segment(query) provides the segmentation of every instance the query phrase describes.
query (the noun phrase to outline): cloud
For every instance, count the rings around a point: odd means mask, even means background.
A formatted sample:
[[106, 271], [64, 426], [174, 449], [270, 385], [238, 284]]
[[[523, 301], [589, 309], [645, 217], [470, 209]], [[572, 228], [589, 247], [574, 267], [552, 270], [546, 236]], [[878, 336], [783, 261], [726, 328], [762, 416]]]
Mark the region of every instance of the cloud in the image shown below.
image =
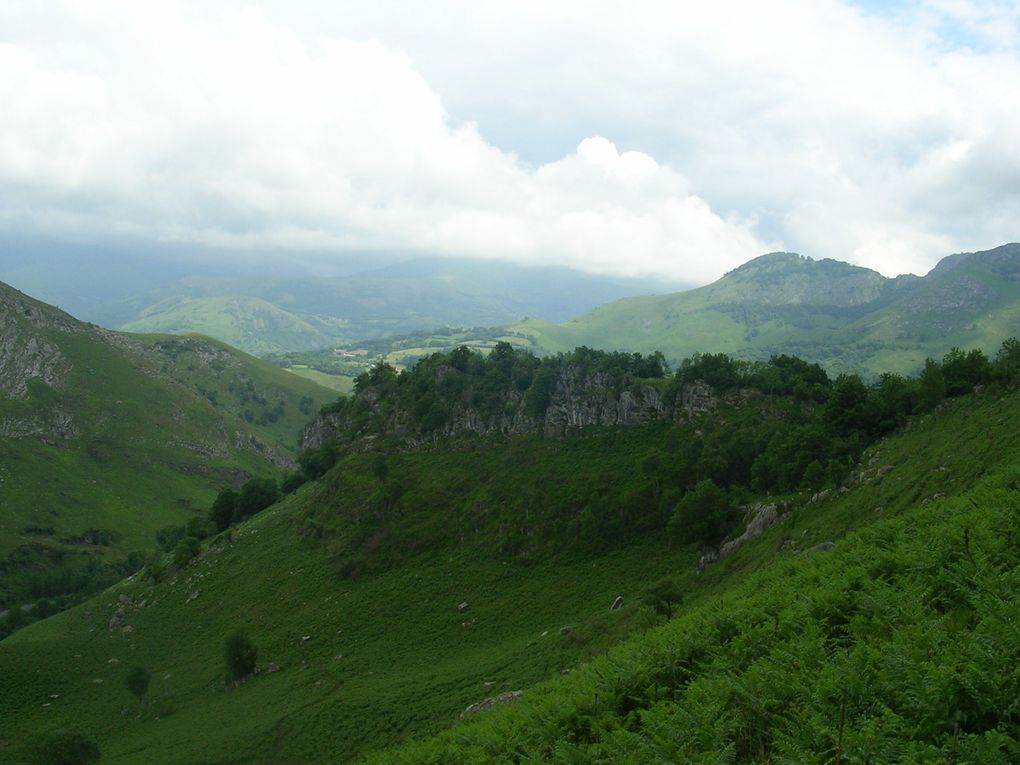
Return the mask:
[[234, 249], [275, 247], [301, 251], [408, 251], [570, 265], [593, 271], [707, 281], [751, 257], [781, 246], [817, 257], [848, 259], [890, 273], [925, 270], [942, 254], [1015, 240], [1020, 171], [1020, 103], [1015, 4], [928, 0], [882, 13], [835, 0], [700, 4], [645, 0], [632, 4], [565, 2], [470, 3], [450, 0], [409, 8], [403, 2], [295, 4], [266, 0], [257, 10], [231, 0], [217, 5], [167, 1], [142, 4], [112, 1], [43, 9], [15, 2], [0, 12], [0, 223], [7, 228], [56, 231], [99, 238], [121, 234]]
[[[0, 213], [6, 221], [46, 228], [120, 231], [203, 245], [358, 250], [393, 249], [571, 265], [594, 271], [709, 279], [714, 271], [704, 268], [704, 252], [730, 266], [766, 248], [745, 221], [725, 219], [714, 213], [677, 172], [638, 152], [619, 153], [610, 140], [586, 138], [571, 155], [535, 168], [485, 142], [473, 123], [454, 124], [437, 96], [405, 56], [376, 42], [321, 37], [312, 44], [253, 10], [231, 15], [216, 30], [195, 29], [168, 5], [153, 23], [131, 25], [132, 40], [123, 51], [113, 16], [108, 27], [90, 20], [92, 33], [113, 51], [109, 59], [99, 56], [40, 56], [20, 46], [0, 45], [0, 95], [14, 108], [0, 125], [0, 182], [8, 191]], [[130, 73], [122, 76], [119, 64], [130, 57]]]

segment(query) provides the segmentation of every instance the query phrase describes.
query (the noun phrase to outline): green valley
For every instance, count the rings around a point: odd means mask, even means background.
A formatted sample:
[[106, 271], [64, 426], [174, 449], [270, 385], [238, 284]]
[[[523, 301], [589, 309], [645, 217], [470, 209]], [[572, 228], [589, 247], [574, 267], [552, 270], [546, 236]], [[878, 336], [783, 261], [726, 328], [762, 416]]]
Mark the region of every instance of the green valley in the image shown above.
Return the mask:
[[[302, 464], [311, 480], [277, 505], [209, 540], [196, 559], [162, 572], [150, 566], [88, 602], [19, 631], [0, 643], [0, 752], [10, 762], [26, 761], [35, 742], [66, 728], [89, 734], [108, 763], [348, 762], [487, 762], [808, 761], [910, 761], [1009, 762], [1017, 751], [1015, 632], [1018, 513], [1016, 342], [990, 360], [978, 354], [950, 354], [918, 380], [890, 377], [869, 386], [851, 375], [830, 381], [819, 367], [787, 357], [751, 364], [718, 354], [694, 357], [669, 376], [656, 358], [583, 350], [540, 360], [503, 343], [485, 357], [466, 350], [429, 357], [402, 375], [382, 366], [357, 378], [354, 397], [326, 407], [308, 432]], [[257, 650], [258, 674], [237, 685], [224, 682], [223, 641], [241, 627]], [[717, 526], [705, 526], [701, 503], [706, 482], [722, 493]], [[133, 665], [152, 674], [148, 692], [135, 699], [124, 684]], [[464, 715], [465, 708], [487, 698], [511, 700], [509, 707]]]

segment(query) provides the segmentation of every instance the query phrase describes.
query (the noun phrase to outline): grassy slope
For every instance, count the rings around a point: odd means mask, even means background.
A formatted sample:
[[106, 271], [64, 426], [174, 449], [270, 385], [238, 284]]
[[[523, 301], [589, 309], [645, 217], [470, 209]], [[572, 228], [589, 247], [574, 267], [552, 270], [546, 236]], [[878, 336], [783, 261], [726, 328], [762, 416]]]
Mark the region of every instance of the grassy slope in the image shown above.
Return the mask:
[[143, 311], [139, 317], [121, 326], [121, 330], [130, 332], [199, 333], [214, 337], [254, 354], [327, 347], [343, 334], [341, 322], [334, 322], [334, 327], [320, 319], [299, 316], [262, 299], [249, 296], [218, 296], [214, 297], [177, 297], [165, 299]]
[[[79, 430], [75, 437], [65, 439], [44, 437], [0, 438], [0, 558], [24, 543], [71, 553], [72, 558], [96, 553], [115, 560], [130, 551], [151, 549], [155, 529], [185, 522], [196, 509], [206, 509], [219, 487], [237, 482], [240, 476], [274, 471], [266, 456], [276, 461], [293, 459], [298, 433], [314, 409], [332, 398], [332, 392], [207, 338], [117, 335], [78, 324], [75, 332], [23, 323], [20, 331], [35, 334], [58, 349], [70, 368], [62, 391], [34, 382], [28, 400], [0, 400], [0, 416], [47, 420], [55, 412], [65, 413]], [[105, 548], [63, 543], [95, 527], [114, 532], [113, 543]], [[283, 402], [282, 411], [274, 422], [257, 420]], [[265, 406], [252, 400], [252, 389], [264, 399]], [[301, 411], [301, 398], [308, 397], [307, 414]], [[244, 422], [244, 413], [253, 409], [252, 423]]]
[[[841, 704], [845, 705], [844, 762], [1010, 763], [1020, 754], [1020, 716], [1015, 707], [1020, 684], [1017, 662], [1020, 558], [1014, 541], [1020, 532], [1020, 468], [1015, 457], [1020, 437], [1009, 422], [1020, 413], [1020, 398], [1014, 395], [957, 401], [946, 414], [926, 417], [907, 432], [885, 440], [866, 453], [865, 470], [847, 494], [794, 508], [783, 523], [693, 580], [682, 612], [674, 621], [633, 638], [569, 677], [540, 685], [513, 706], [458, 725], [440, 736], [370, 757], [371, 763], [616, 762], [832, 762], [837, 748]], [[838, 542], [832, 553], [805, 552], [822, 540]]]
[[[787, 521], [698, 577], [691, 575], [692, 551], [668, 552], [663, 541], [652, 539], [609, 555], [561, 555], [543, 563], [502, 557], [493, 549], [491, 533], [475, 531], [489, 488], [508, 484], [569, 492], [557, 472], [606, 450], [599, 439], [570, 441], [571, 456], [558, 462], [551, 444], [516, 471], [504, 448], [467, 459], [439, 452], [414, 456], [424, 481], [459, 484], [452, 501], [417, 518], [424, 532], [437, 523], [455, 540], [453, 546], [412, 556], [404, 565], [352, 579], [335, 576], [323, 550], [298, 541], [310, 513], [321, 521], [331, 502], [339, 509], [368, 479], [342, 470], [253, 520], [200, 561], [161, 585], [130, 581], [75, 609], [27, 628], [0, 644], [0, 753], [16, 763], [19, 743], [30, 733], [61, 724], [87, 728], [101, 743], [105, 762], [199, 763], [339, 761], [447, 727], [467, 704], [498, 691], [522, 689], [573, 666], [630, 629], [648, 624], [649, 613], [634, 606], [634, 596], [650, 581], [672, 571], [686, 578], [689, 614], [666, 630], [701, 624], [718, 599], [753, 603], [755, 586], [746, 576], [779, 560], [788, 561], [768, 583], [786, 577], [803, 593], [846, 568], [840, 556], [822, 573], [798, 553], [816, 542], [838, 540], [849, 530], [900, 516], [907, 524], [930, 523], [926, 511], [950, 513], [958, 505], [924, 501], [967, 493], [976, 482], [1014, 475], [1020, 395], [957, 400], [944, 414], [927, 418], [867, 454], [868, 475], [845, 494], [815, 504], [795, 499]], [[519, 702], [519, 711], [460, 727], [440, 743], [393, 756], [408, 763], [443, 750], [442, 761], [455, 762], [503, 730], [542, 729], [536, 716], [561, 705], [566, 713], [600, 682], [592, 672], [620, 674], [670, 642], [654, 632], [608, 660]], [[260, 648], [260, 661], [279, 663], [281, 672], [263, 675], [235, 690], [222, 687], [220, 647], [225, 634], [244, 625]], [[154, 684], [140, 714], [121, 682], [129, 663], [151, 668]], [[126, 630], [106, 629], [121, 593], [147, 605], [127, 608]], [[511, 759], [506, 748], [485, 751], [477, 760]], [[629, 605], [610, 615], [607, 603], [622, 593]], [[967, 521], [976, 527], [991, 518], [979, 507]], [[852, 545], [877, 545], [885, 532], [881, 530]], [[424, 498], [433, 490], [424, 484], [414, 489]], [[612, 481], [617, 469], [609, 463], [603, 471]], [[170, 703], [177, 711], [155, 719]], [[544, 728], [559, 736], [558, 722]], [[560, 636], [564, 624], [577, 629]], [[641, 430], [626, 436], [639, 442]]]

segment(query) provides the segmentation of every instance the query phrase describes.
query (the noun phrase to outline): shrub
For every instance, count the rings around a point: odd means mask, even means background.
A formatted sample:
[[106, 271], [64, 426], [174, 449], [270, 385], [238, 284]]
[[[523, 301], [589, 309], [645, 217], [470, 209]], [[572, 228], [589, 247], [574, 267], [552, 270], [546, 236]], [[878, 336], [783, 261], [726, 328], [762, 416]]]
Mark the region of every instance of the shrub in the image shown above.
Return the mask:
[[669, 522], [668, 529], [669, 538], [673, 542], [714, 545], [722, 541], [733, 526], [736, 514], [725, 491], [717, 486], [710, 478], [697, 484], [677, 505]]
[[673, 607], [679, 604], [683, 598], [683, 591], [679, 581], [674, 577], [665, 577], [648, 587], [642, 595], [642, 602], [650, 606], [659, 614], [668, 618], [672, 617]]
[[100, 751], [96, 742], [77, 731], [59, 730], [37, 740], [32, 752], [33, 756], [32, 762], [42, 765], [90, 765], [100, 760]]
[[199, 540], [194, 537], [186, 537], [177, 544], [174, 550], [173, 562], [176, 567], [180, 568], [186, 565], [197, 555], [201, 548]]
[[138, 666], [134, 666], [128, 672], [124, 680], [124, 685], [140, 702], [147, 692], [150, 684], [151, 676], [150, 672], [145, 668]]
[[224, 656], [227, 672], [227, 681], [232, 682], [239, 682], [252, 675], [255, 671], [257, 659], [257, 649], [243, 629], [238, 629], [224, 641]]

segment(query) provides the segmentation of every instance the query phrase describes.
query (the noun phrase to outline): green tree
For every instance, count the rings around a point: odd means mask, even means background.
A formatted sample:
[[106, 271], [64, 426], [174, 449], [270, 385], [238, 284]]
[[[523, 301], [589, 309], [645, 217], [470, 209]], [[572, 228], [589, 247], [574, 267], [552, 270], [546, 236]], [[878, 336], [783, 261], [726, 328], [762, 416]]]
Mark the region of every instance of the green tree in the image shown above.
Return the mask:
[[265, 509], [278, 500], [279, 494], [276, 482], [271, 478], [253, 478], [246, 482], [242, 487], [238, 497], [237, 505], [233, 520], [238, 521], [243, 520]]
[[917, 404], [919, 412], [929, 412], [936, 408], [945, 398], [946, 390], [945, 380], [940, 364], [927, 357], [923, 370], [919, 376], [919, 388]]
[[805, 489], [813, 491], [818, 491], [824, 487], [827, 479], [826, 470], [817, 459], [809, 463], [805, 469], [801, 480], [801, 484]]
[[730, 502], [727, 493], [710, 479], [706, 479], [697, 484], [677, 505], [669, 522], [667, 530], [671, 542], [717, 545], [732, 528], [736, 518], [735, 509]]
[[229, 527], [237, 510], [238, 499], [239, 497], [238, 493], [232, 489], [227, 488], [220, 491], [213, 503], [209, 513], [210, 520], [215, 526], [218, 531], [223, 531]]
[[1015, 337], [1010, 337], [1003, 342], [993, 362], [993, 373], [996, 378], [1009, 382], [1016, 380], [1020, 375], [1020, 341]]
[[255, 671], [257, 659], [257, 649], [243, 629], [238, 629], [225, 640], [223, 650], [227, 673], [227, 680], [231, 682], [238, 682], [252, 675]]
[[174, 549], [173, 558], [173, 562], [176, 567], [180, 568], [188, 564], [199, 552], [201, 548], [201, 543], [196, 537], [184, 537], [177, 545]]
[[642, 595], [642, 602], [652, 607], [656, 612], [668, 619], [672, 617], [674, 607], [682, 602], [683, 596], [683, 591], [679, 581], [674, 577], [664, 577], [648, 587]]
[[151, 679], [151, 675], [149, 671], [143, 667], [139, 666], [133, 666], [129, 670], [124, 680], [124, 685], [140, 702], [148, 691]]
[[298, 462], [304, 475], [310, 480], [314, 480], [320, 477], [330, 470], [337, 462], [339, 455], [337, 448], [334, 444], [328, 443], [319, 447], [307, 449], [301, 452], [298, 457]]

